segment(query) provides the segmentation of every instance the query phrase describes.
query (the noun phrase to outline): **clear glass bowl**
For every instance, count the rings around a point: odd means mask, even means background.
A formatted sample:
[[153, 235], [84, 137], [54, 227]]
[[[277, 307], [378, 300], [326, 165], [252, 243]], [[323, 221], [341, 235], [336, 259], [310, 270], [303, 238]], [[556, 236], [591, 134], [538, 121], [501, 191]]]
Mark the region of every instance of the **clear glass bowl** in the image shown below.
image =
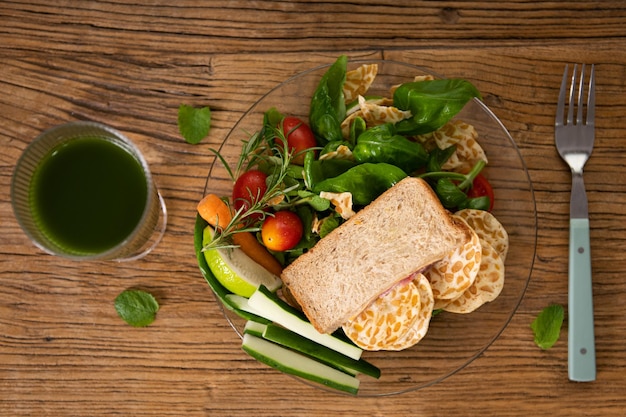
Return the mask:
[[[474, 99], [467, 104], [457, 118], [474, 125], [479, 135], [479, 141], [490, 162], [483, 171], [495, 190], [495, 204], [493, 212], [509, 233], [510, 247], [505, 264], [506, 277], [503, 291], [496, 300], [483, 306], [470, 314], [462, 315], [443, 312], [433, 318], [427, 336], [412, 348], [397, 352], [364, 352], [363, 357], [381, 369], [383, 375], [378, 379], [362, 376], [358, 396], [379, 396], [396, 394], [419, 389], [439, 382], [460, 371], [483, 353], [497, 338], [507, 326], [519, 305], [529, 282], [535, 257], [537, 229], [535, 200], [529, 175], [516, 144], [500, 121], [481, 101]], [[308, 120], [310, 99], [321, 77], [329, 68], [325, 65], [301, 73], [285, 81], [267, 93], [246, 112], [229, 134], [219, 149], [227, 164], [234, 166], [240, 154], [242, 141], [261, 128], [264, 112], [273, 107], [284, 113]], [[389, 96], [388, 91], [391, 86], [410, 81], [417, 75], [431, 74], [440, 79], [438, 75], [410, 64], [383, 60], [350, 61], [349, 70], [366, 63], [378, 63], [378, 75], [368, 94]], [[230, 196], [233, 184], [221, 160], [216, 158], [209, 171], [205, 192]], [[245, 320], [223, 307], [225, 316], [237, 333], [242, 334]], [[201, 266], [205, 278], [211, 272]], [[324, 390], [331, 390], [318, 384], [309, 383]], [[196, 226], [196, 240], [202, 227]]]

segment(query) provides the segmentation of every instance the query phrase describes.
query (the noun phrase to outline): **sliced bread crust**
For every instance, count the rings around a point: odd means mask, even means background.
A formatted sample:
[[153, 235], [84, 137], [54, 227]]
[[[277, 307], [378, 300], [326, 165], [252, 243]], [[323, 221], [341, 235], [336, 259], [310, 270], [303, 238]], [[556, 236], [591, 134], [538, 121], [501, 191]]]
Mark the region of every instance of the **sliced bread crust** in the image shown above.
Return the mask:
[[310, 250], [284, 269], [281, 278], [315, 328], [322, 333], [331, 333], [363, 310], [375, 299], [399, 281], [437, 261], [471, 238], [470, 232], [462, 222], [456, 221], [442, 205], [428, 184], [420, 178], [407, 177], [388, 190], [342, 225], [321, 240]]

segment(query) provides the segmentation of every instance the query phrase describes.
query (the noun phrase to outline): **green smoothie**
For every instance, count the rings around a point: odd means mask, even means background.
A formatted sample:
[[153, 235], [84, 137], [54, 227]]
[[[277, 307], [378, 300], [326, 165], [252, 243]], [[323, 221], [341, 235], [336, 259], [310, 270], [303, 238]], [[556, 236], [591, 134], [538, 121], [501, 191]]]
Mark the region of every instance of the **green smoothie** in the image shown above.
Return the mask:
[[34, 217], [42, 231], [55, 243], [69, 252], [79, 254], [94, 254], [106, 251], [123, 241], [130, 235], [139, 222], [145, 208], [148, 193], [147, 182], [141, 163], [121, 147], [113, 143], [97, 138], [81, 138], [66, 142], [58, 146], [45, 156], [37, 168], [32, 180], [30, 201]]

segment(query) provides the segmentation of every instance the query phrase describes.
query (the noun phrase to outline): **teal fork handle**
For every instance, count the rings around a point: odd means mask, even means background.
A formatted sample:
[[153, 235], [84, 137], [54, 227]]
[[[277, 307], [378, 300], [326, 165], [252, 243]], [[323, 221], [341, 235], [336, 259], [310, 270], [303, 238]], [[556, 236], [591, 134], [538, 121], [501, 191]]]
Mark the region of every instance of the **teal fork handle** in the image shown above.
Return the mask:
[[590, 243], [589, 230], [589, 219], [574, 218], [570, 220], [569, 272], [568, 309], [568, 371], [570, 380], [584, 382], [596, 380], [595, 345], [591, 269]]

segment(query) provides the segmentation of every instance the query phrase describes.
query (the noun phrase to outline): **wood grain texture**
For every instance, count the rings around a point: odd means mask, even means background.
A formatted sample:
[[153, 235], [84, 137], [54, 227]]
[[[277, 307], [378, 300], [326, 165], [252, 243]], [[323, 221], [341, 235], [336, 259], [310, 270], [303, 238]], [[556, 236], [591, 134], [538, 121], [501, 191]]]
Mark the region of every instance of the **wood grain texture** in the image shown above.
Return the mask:
[[4, 24], [0, 32], [0, 39], [10, 39], [16, 50], [86, 51], [107, 54], [123, 54], [140, 55], [154, 50], [215, 53], [250, 52], [274, 52], [324, 50], [390, 49], [438, 46], [451, 42], [480, 42], [484, 44], [498, 44], [510, 42], [576, 39], [581, 41], [624, 35], [623, 19], [626, 15], [626, 5], [610, 0], [590, 2], [539, 2], [526, 0], [494, 2], [386, 1], [364, 0], [350, 2], [336, 1], [215, 1], [198, 3], [192, 0], [173, 2], [87, 1], [78, 5], [69, 0], [50, 2], [4, 2], [0, 7]]
[[[471, 2], [399, 1], [391, 2], [221, 1], [140, 2], [110, 1], [0, 2], [0, 218], [0, 416], [80, 416], [347, 415], [392, 416], [488, 415], [507, 416], [546, 415], [621, 416], [626, 408], [626, 346], [624, 228], [626, 209], [626, 169], [621, 156], [626, 145], [626, 69], [625, 40], [626, 8], [621, 2]], [[192, 237], [195, 204], [202, 195], [212, 152], [249, 106], [284, 79], [313, 66], [331, 62], [342, 52], [353, 58], [383, 58], [413, 63], [446, 75], [468, 78], [479, 87], [487, 104], [511, 132], [527, 165], [535, 192], [538, 224], [538, 241], [533, 273], [525, 297], [508, 327], [488, 350], [462, 371], [434, 386], [390, 398], [355, 398], [331, 394], [298, 382], [250, 359], [239, 348], [240, 340], [224, 319], [196, 265]], [[98, 120], [125, 132], [145, 154], [169, 208], [168, 230], [158, 249], [141, 261], [120, 264], [103, 262], [78, 263], [47, 256], [32, 246], [19, 228], [10, 207], [10, 176], [21, 151], [42, 129], [74, 119]], [[590, 209], [595, 302], [598, 381], [587, 384], [567, 382], [567, 328], [553, 349], [543, 352], [534, 345], [529, 324], [548, 303], [567, 304], [568, 213], [570, 174], [553, 147], [554, 109], [563, 67], [566, 62], [597, 63], [596, 146], [585, 173]], [[152, 326], [138, 330], [123, 323], [114, 312], [113, 299], [127, 287], [152, 291], [162, 306]], [[213, 127], [208, 138], [196, 147], [182, 141], [175, 122], [180, 103], [211, 106]]]

